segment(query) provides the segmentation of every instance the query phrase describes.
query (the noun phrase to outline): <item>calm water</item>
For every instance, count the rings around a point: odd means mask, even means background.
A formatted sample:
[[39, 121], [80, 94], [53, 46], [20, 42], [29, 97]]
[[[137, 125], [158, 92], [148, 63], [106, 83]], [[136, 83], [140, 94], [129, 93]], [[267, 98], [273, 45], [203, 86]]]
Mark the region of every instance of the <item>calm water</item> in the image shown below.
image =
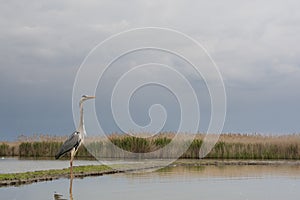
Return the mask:
[[[34, 171], [38, 170], [55, 169], [60, 169], [69, 167], [69, 161], [67, 160], [21, 160], [14, 158], [7, 158], [1, 159], [0, 157], [0, 173], [12, 173], [19, 172]], [[73, 161], [76, 162], [76, 165], [86, 165], [99, 164], [99, 162], [95, 161], [83, 161], [79, 160], [81, 161]]]
[[[127, 200], [154, 199], [165, 200], [200, 199], [212, 200], [220, 199], [237, 200], [246, 199], [270, 199], [274, 200], [279, 199], [287, 199], [291, 200], [300, 198], [300, 166], [235, 166], [217, 167], [213, 166], [201, 167], [190, 167], [172, 166], [172, 167], [149, 173], [108, 175], [97, 177], [89, 177], [82, 179], [74, 179], [71, 196], [74, 200], [97, 199], [122, 199]], [[1, 199], [9, 200], [56, 199], [61, 195], [59, 199], [70, 199], [69, 187], [70, 179], [61, 179], [49, 182], [44, 182], [16, 187], [12, 187], [0, 188], [0, 195]]]
[[[33, 171], [40, 170], [55, 169], [59, 169], [68, 168], [69, 166], [69, 161], [67, 160], [28, 160], [13, 158], [1, 158], [0, 156], [0, 174], [3, 173], [13, 173], [20, 172]], [[75, 160], [74, 162], [74, 166], [91, 165], [96, 165], [105, 164], [98, 161], [84, 160]], [[133, 164], [134, 163], [139, 163], [135, 161], [113, 160], [111, 161], [106, 161], [106, 163], [110, 165], [119, 164], [123, 164], [123, 165], [127, 163]]]

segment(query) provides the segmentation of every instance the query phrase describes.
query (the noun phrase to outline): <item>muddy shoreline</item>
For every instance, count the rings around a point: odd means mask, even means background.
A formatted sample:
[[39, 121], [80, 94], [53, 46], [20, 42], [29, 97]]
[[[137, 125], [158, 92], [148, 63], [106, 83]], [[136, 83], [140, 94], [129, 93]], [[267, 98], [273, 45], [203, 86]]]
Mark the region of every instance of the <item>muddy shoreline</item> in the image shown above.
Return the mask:
[[194, 165], [204, 166], [208, 166], [212, 165], [217, 166], [226, 166], [235, 165], [233, 166], [240, 165], [291, 165], [300, 166], [300, 160], [244, 160], [230, 159], [226, 160], [214, 159], [197, 159], [199, 160], [191, 159], [192, 160], [186, 159], [180, 159], [173, 163], [173, 164], [177, 165], [181, 165], [186, 166], [191, 165], [196, 166]]
[[[0, 183], [0, 187], [13, 186], [17, 186], [34, 183], [46, 181], [50, 181], [55, 180], [62, 178], [70, 178], [70, 175], [64, 174], [60, 175], [45, 175], [38, 177], [31, 178], [25, 179], [19, 179], [5, 180], [1, 180]], [[126, 171], [116, 170], [109, 170], [111, 171], [95, 172], [90, 172], [74, 173], [74, 178], [82, 178], [90, 176], [101, 176], [111, 174], [119, 173], [123, 173]]]

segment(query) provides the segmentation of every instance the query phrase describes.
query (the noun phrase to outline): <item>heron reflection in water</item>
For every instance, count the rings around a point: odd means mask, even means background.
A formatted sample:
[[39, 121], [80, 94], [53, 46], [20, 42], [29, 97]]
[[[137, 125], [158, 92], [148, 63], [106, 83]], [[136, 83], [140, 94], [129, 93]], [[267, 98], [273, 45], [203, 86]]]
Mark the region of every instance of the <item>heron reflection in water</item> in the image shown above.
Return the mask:
[[[73, 192], [72, 187], [73, 181], [73, 177], [70, 177], [69, 193], [70, 200], [73, 200]], [[56, 193], [54, 193], [54, 200], [68, 200], [64, 198], [63, 195]]]
[[63, 195], [56, 193], [54, 195], [54, 200], [68, 200], [64, 198], [63, 199]]

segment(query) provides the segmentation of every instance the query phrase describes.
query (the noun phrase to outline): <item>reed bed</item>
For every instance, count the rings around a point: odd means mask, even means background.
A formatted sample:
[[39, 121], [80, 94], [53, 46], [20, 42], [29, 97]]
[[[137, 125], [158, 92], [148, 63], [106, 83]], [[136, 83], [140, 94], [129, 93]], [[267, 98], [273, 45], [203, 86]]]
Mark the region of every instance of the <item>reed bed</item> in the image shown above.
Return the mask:
[[[177, 146], [185, 146], [184, 142], [187, 142], [186, 151], [180, 158], [197, 159], [199, 155], [199, 151], [203, 142], [204, 134], [195, 134], [193, 140], [189, 142], [179, 140], [173, 144], [171, 143], [176, 134], [173, 133], [162, 133], [152, 137], [145, 137], [148, 134], [140, 134], [144, 137], [135, 137], [130, 135], [110, 134], [106, 139], [101, 137], [87, 138], [84, 146], [81, 146], [76, 156], [78, 158], [93, 158], [93, 155], [104, 157], [127, 158], [126, 152], [139, 153], [151, 153], [167, 146], [173, 145], [172, 148], [167, 149], [156, 154], [150, 154], [156, 158], [171, 158], [176, 154]], [[276, 136], [268, 136], [256, 134], [231, 134], [221, 134], [219, 140], [206, 158], [219, 159], [258, 159], [262, 160], [273, 159], [300, 159], [300, 134]], [[31, 157], [35, 158], [42, 157], [53, 157], [67, 137], [40, 136], [25, 138], [20, 139], [16, 142], [0, 142], [0, 156], [10, 156]], [[116, 151], [116, 147], [124, 150], [123, 153]], [[114, 145], [109, 145], [109, 143]]]

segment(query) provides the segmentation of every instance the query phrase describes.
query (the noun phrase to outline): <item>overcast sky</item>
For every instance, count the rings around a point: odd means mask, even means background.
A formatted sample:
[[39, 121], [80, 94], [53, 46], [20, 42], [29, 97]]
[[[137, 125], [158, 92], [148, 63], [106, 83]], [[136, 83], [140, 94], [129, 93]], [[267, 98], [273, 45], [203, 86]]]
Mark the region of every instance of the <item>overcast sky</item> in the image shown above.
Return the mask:
[[[21, 1], [17, 0], [2, 1], [0, 8], [0, 89], [1, 93], [0, 104], [0, 141], [15, 139], [19, 134], [31, 135], [35, 133], [39, 134], [66, 135], [71, 133], [75, 128], [72, 113], [72, 90], [77, 70], [85, 57], [92, 48], [100, 42], [112, 35], [129, 29], [148, 26], [154, 26], [174, 29], [182, 32], [190, 36], [202, 44], [208, 51], [218, 66], [224, 80], [227, 96], [227, 115], [223, 132], [260, 133], [274, 134], [293, 133], [300, 133], [300, 58], [300, 14], [299, 10], [300, 4], [297, 0], [291, 1], [243, 1], [239, 0], [219, 1], [172, 1], [143, 1], [139, 0], [133, 1], [90, 0], [84, 1], [71, 0], [67, 1], [55, 0], [50, 1], [34, 0]], [[103, 107], [101, 114], [107, 131], [118, 131], [112, 120], [108, 110]], [[137, 123], [147, 123], [147, 118], [134, 117], [143, 109], [143, 98], [137, 92], [136, 99], [142, 101], [136, 108], [132, 105], [132, 114]], [[178, 115], [169, 119], [164, 130], [175, 130], [178, 126]], [[153, 87], [146, 91], [155, 94], [164, 94]], [[179, 112], [171, 106], [166, 109], [172, 112]], [[173, 101], [171, 97], [166, 97], [163, 103]], [[153, 97], [152, 102], [157, 102], [157, 97]], [[147, 116], [147, 112], [142, 115]]]

